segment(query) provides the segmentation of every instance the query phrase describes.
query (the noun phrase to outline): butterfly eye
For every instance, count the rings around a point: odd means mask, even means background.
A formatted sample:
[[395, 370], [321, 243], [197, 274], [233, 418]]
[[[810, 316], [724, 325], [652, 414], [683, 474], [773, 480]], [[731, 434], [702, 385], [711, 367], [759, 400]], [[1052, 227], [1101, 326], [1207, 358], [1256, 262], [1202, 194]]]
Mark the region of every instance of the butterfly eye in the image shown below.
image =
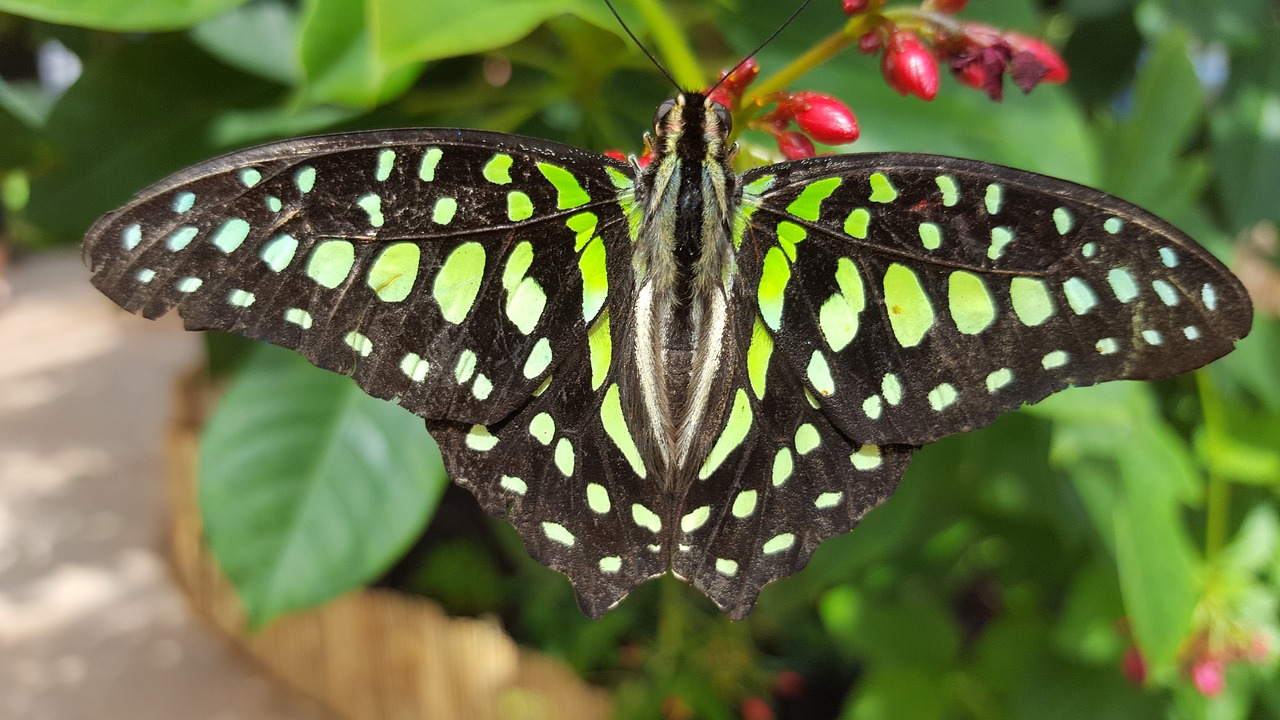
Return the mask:
[[662, 124], [662, 123], [675, 106], [675, 100], [666, 100], [660, 105], [655, 113], [653, 124], [656, 128]]
[[718, 118], [726, 134], [732, 130], [732, 114], [724, 105], [714, 101], [710, 104]]

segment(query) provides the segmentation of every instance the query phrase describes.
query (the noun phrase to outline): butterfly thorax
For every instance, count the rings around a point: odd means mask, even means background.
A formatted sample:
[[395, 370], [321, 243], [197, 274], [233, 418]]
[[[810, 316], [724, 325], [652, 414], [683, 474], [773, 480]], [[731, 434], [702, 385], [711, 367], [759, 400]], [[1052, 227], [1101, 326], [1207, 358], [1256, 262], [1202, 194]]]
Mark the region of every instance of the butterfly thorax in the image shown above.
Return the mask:
[[730, 164], [733, 148], [727, 142], [727, 114], [700, 94], [686, 93], [661, 106], [655, 123], [656, 137], [650, 141], [654, 159], [641, 175], [637, 193], [642, 216], [635, 252], [635, 375], [626, 383], [632, 400], [631, 413], [657, 467], [653, 468], [664, 490], [679, 486], [696, 471], [724, 412], [726, 394], [718, 386], [725, 358], [728, 307], [735, 275], [730, 225], [741, 195]]

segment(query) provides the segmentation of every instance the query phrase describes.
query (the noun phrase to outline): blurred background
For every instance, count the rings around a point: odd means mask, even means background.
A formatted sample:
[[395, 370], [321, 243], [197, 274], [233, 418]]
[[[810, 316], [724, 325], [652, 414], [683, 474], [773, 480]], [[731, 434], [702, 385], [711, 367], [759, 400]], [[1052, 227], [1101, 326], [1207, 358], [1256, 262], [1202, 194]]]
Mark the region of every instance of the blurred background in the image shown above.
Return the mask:
[[[530, 561], [510, 526], [484, 516], [467, 494], [448, 485], [420, 422], [403, 413], [393, 437], [424, 470], [413, 483], [363, 478], [382, 501], [416, 509], [407, 518], [358, 528], [376, 552], [335, 574], [328, 547], [283, 557], [314, 516], [255, 530], [262, 536], [212, 538], [220, 558], [253, 553], [249, 569], [232, 572], [248, 617], [256, 626], [365, 584], [432, 599], [453, 616], [485, 618], [527, 649], [562, 662], [585, 682], [608, 692], [611, 712], [622, 718], [1280, 718], [1280, 241], [1280, 19], [1269, 0], [974, 0], [954, 17], [1041, 38], [1065, 57], [1071, 80], [1024, 93], [1007, 84], [1001, 103], [943, 73], [935, 100], [899, 96], [886, 82], [878, 57], [849, 48], [789, 86], [840, 98], [857, 116], [862, 138], [839, 152], [894, 150], [941, 153], [1006, 164], [1087, 184], [1140, 204], [1182, 228], [1226, 262], [1249, 286], [1257, 311], [1252, 334], [1212, 367], [1171, 381], [1077, 388], [920, 451], [895, 496], [848, 535], [825, 542], [805, 571], [767, 587], [749, 620], [732, 624], [695, 591], [669, 578], [649, 582], [597, 623], [581, 616], [565, 578]], [[19, 718], [329, 718], [330, 710], [278, 684], [191, 613], [165, 563], [170, 511], [162, 461], [174, 414], [173, 383], [192, 368], [219, 384], [245, 367], [314, 383], [347, 382], [228, 337], [187, 335], [173, 317], [154, 324], [124, 314], [91, 289], [76, 245], [95, 219], [170, 172], [222, 153], [275, 139], [340, 130], [413, 126], [483, 128], [638, 154], [657, 105], [672, 91], [597, 0], [191, 0], [0, 0], [0, 716]], [[676, 55], [687, 50], [708, 83], [772, 32], [794, 7], [774, 0], [619, 0], [619, 11], [663, 61], [689, 70]], [[758, 56], [762, 79], [790, 63], [848, 21], [836, 0], [818, 0]], [[779, 160], [772, 137], [749, 129], [741, 138], [748, 162]], [[319, 476], [298, 478], [286, 491], [294, 510], [315, 494]], [[217, 411], [252, 420], [251, 402]], [[508, 717], [539, 717], [515, 702]]]

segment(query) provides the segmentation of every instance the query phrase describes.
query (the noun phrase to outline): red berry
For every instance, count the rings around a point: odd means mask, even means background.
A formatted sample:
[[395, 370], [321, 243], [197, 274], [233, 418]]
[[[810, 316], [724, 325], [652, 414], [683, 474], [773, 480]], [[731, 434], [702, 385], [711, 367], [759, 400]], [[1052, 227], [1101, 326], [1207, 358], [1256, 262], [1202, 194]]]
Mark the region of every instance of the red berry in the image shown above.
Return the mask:
[[883, 40], [879, 32], [871, 31], [860, 36], [858, 43], [859, 51], [865, 54], [869, 55], [877, 53], [883, 48]]
[[1137, 648], [1133, 646], [1129, 646], [1125, 651], [1122, 657], [1121, 666], [1122, 671], [1126, 678], [1136, 685], [1140, 685], [1144, 683], [1147, 673], [1145, 662]]
[[767, 702], [760, 698], [754, 696], [750, 696], [743, 699], [740, 705], [740, 714], [744, 720], [774, 720], [775, 717], [772, 709]]
[[716, 88], [709, 93], [708, 98], [712, 101], [718, 103], [728, 109], [732, 110], [736, 104], [734, 96], [722, 86]]
[[808, 91], [803, 91], [793, 95], [786, 101], [780, 104], [780, 110], [792, 117], [801, 130], [817, 141], [830, 145], [850, 143], [858, 138], [859, 130], [853, 112], [839, 101], [827, 95]]
[[1047, 70], [1040, 79], [1041, 82], [1056, 83], [1064, 83], [1069, 77], [1069, 69], [1059, 54], [1045, 43], [1037, 38], [1014, 32], [1006, 32], [1003, 37], [1015, 53], [1020, 52], [1028, 53], [1041, 63]]
[[937, 94], [939, 79], [936, 63], [932, 55], [919, 37], [912, 33], [903, 31], [895, 31], [889, 38], [882, 60], [882, 72], [892, 88], [902, 95], [913, 94], [925, 100], [932, 100]]
[[1217, 658], [1202, 658], [1195, 661], [1192, 665], [1189, 672], [1193, 684], [1198, 691], [1206, 697], [1217, 697], [1225, 688], [1225, 664]]
[[842, 7], [843, 11], [846, 15], [851, 16], [864, 13], [868, 10], [870, 4], [869, 0], [843, 0]]
[[797, 698], [804, 694], [804, 678], [800, 673], [794, 670], [784, 670], [779, 672], [774, 676], [773, 683], [774, 694], [780, 698]]
[[626, 162], [626, 157], [620, 150], [614, 149], [610, 149], [603, 152], [604, 155], [611, 158], [622, 162]]
[[778, 148], [785, 158], [793, 160], [815, 156], [815, 148], [811, 140], [801, 133], [790, 131], [781, 133], [777, 137]]
[[745, 60], [742, 64], [731, 72], [720, 85], [733, 95], [740, 95], [756, 78], [760, 70], [759, 64], [753, 56]]

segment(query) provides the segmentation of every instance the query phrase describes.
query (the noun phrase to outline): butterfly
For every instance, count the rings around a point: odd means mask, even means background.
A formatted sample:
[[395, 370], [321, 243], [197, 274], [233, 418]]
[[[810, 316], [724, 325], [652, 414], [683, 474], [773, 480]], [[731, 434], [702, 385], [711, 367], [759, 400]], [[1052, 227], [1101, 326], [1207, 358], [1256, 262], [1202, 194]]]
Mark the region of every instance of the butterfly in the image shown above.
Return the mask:
[[598, 618], [641, 582], [669, 571], [698, 588], [735, 619], [747, 615], [765, 583], [801, 570], [822, 540], [847, 531], [893, 492], [917, 447], [974, 428], [1070, 385], [1176, 376], [1219, 358], [1250, 330], [1252, 302], [1226, 267], [1179, 230], [1126, 201], [1068, 182], [976, 161], [920, 154], [884, 153], [814, 157], [734, 172], [729, 112], [703, 94], [685, 91], [658, 109], [647, 167], [545, 140], [472, 130], [414, 129], [347, 133], [283, 141], [227, 155], [176, 173], [97, 222], [84, 240], [96, 287], [124, 308], [152, 319], [176, 308], [189, 329], [219, 329], [295, 349], [320, 367], [349, 375], [370, 395], [391, 399], [421, 417], [441, 448], [449, 476], [518, 530], [531, 556], [570, 577], [583, 611]]

